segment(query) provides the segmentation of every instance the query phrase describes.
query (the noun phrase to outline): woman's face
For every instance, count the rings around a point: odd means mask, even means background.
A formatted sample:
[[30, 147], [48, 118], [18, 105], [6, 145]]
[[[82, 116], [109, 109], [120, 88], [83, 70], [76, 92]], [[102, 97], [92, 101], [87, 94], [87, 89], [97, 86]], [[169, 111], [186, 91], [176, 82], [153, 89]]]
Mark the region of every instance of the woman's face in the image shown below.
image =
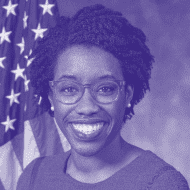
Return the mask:
[[[49, 98], [52, 106], [54, 107], [54, 116], [58, 125], [70, 144], [72, 150], [81, 155], [94, 155], [104, 148], [114, 140], [116, 136], [120, 135], [120, 130], [122, 125], [125, 108], [130, 101], [132, 97], [133, 92], [130, 85], [125, 93], [123, 86], [119, 95], [118, 100], [108, 104], [103, 104], [96, 102], [91, 95], [89, 88], [85, 88], [85, 91], [81, 99], [77, 103], [69, 105], [63, 103], [55, 98], [55, 94], [50, 94]], [[58, 58], [55, 70], [54, 80], [60, 80], [75, 81], [84, 85], [93, 83], [97, 81], [118, 80], [124, 80], [121, 68], [118, 60], [111, 54], [103, 50], [96, 47], [92, 47], [88, 48], [83, 46], [74, 46], [63, 52]]]

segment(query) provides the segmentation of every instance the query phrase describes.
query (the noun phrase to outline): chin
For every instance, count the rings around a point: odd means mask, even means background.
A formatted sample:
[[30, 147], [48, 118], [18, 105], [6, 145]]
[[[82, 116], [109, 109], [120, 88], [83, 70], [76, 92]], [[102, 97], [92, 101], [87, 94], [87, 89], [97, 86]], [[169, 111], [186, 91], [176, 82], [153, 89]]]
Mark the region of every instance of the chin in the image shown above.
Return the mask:
[[74, 146], [72, 147], [71, 145], [71, 151], [75, 151], [78, 154], [85, 157], [95, 156], [97, 154], [102, 150], [103, 150], [106, 145], [105, 146], [105, 142], [100, 143], [102, 144], [98, 143], [97, 145], [97, 143], [93, 144], [89, 143], [91, 144], [86, 144], [82, 146], [82, 145]]

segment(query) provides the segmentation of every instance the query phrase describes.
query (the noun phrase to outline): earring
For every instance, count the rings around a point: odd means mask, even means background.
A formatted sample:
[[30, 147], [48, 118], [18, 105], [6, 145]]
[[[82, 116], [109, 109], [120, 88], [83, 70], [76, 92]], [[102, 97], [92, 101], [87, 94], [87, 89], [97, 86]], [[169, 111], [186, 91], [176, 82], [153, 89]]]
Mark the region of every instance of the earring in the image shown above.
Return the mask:
[[52, 111], [54, 111], [54, 107], [52, 105], [51, 110]]
[[131, 106], [130, 102], [127, 107], [130, 108]]

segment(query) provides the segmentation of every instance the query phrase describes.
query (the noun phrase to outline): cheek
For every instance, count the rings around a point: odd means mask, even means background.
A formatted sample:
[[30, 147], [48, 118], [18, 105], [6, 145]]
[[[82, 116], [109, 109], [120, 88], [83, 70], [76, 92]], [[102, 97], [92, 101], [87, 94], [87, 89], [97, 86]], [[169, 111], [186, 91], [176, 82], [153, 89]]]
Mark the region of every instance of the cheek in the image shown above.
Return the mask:
[[112, 123], [113, 121], [112, 125], [118, 125], [122, 124], [125, 111], [125, 102], [123, 100], [119, 100], [115, 102], [114, 102], [108, 107], [106, 109], [107, 111], [111, 117]]
[[67, 117], [70, 113], [71, 111], [72, 113], [72, 107], [71, 107], [67, 105], [65, 105], [60, 102], [56, 101], [54, 105], [54, 116], [57, 122], [60, 127], [63, 126], [65, 121]]
[[111, 139], [115, 138], [115, 136], [117, 136], [120, 131], [122, 127], [123, 120], [125, 108], [125, 103], [123, 101], [119, 100], [119, 101], [112, 103], [110, 107], [106, 109], [109, 114], [111, 118], [111, 122], [109, 127], [107, 131], [107, 136], [110, 136]]
[[119, 99], [116, 103], [115, 101], [114, 112], [114, 114], [119, 118], [117, 119], [122, 118], [123, 120], [123, 116], [125, 111], [125, 104], [126, 104], [124, 100], [124, 98], [121, 99]]
[[72, 112], [72, 108], [71, 108], [68, 106], [66, 106], [61, 103], [56, 103], [58, 104], [55, 104], [54, 112], [54, 116], [59, 129], [60, 129], [62, 133], [63, 133], [66, 138], [66, 139], [70, 139], [69, 133], [68, 122], [67, 124], [69, 114]]
[[64, 107], [60, 104], [62, 103], [56, 102], [54, 105], [54, 113], [55, 117], [60, 117], [60, 115], [63, 115], [65, 111], [66, 110], [62, 108]]

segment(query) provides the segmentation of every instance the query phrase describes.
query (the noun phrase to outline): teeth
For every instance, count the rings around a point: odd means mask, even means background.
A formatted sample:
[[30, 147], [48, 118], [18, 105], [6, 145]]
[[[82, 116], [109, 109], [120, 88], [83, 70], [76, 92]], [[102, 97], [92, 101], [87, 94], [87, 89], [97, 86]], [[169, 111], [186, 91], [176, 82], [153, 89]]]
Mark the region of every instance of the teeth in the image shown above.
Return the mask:
[[89, 134], [100, 129], [103, 125], [105, 123], [101, 122], [100, 123], [90, 124], [72, 124], [75, 129], [86, 134]]

